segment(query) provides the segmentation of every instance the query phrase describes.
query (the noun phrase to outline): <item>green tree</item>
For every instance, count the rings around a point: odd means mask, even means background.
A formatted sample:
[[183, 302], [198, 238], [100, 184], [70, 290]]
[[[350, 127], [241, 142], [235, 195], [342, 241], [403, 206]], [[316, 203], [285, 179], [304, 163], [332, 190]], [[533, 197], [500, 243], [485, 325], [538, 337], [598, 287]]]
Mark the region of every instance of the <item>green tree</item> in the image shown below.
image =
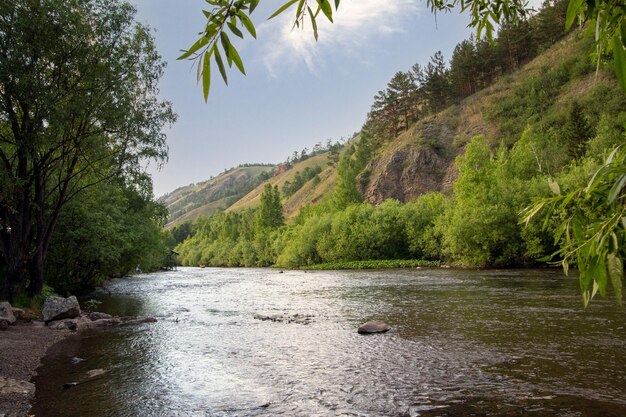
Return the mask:
[[448, 71], [442, 52], [438, 51], [431, 57], [431, 61], [426, 65], [425, 73], [424, 92], [431, 112], [436, 112], [446, 107], [448, 103], [450, 95], [450, 87], [448, 75]]
[[415, 107], [415, 103], [417, 96], [417, 88], [412, 77], [410, 72], [399, 71], [391, 79], [387, 86], [388, 96], [395, 98], [396, 113], [399, 116], [395, 122], [396, 133], [403, 130], [407, 130], [416, 120], [416, 115], [414, 111]]
[[180, 224], [172, 228], [171, 232], [173, 237], [177, 244], [181, 243], [189, 237], [193, 236], [193, 224], [188, 221]]
[[442, 250], [443, 246], [441, 234], [435, 229], [439, 219], [443, 217], [449, 208], [450, 202], [445, 196], [439, 193], [431, 193], [421, 196], [415, 201], [406, 205], [406, 231], [408, 242], [408, 248], [412, 258], [419, 259], [437, 260], [443, 258]]
[[[337, 167], [337, 181], [331, 197], [332, 204], [335, 210], [340, 210], [353, 203], [363, 202], [363, 198], [358, 189], [356, 177], [363, 167], [356, 155], [358, 149], [353, 145], [343, 154]], [[368, 139], [367, 135], [362, 135], [361, 139], [359, 143], [359, 147], [367, 147], [367, 143]]]
[[51, 286], [60, 294], [70, 293], [90, 288], [111, 276], [122, 276], [133, 272], [139, 263], [144, 271], [151, 271], [164, 265], [167, 253], [166, 233], [161, 230], [167, 216], [164, 207], [152, 201], [151, 186], [143, 190], [129, 186], [117, 180], [105, 182], [87, 189], [67, 203], [60, 217], [59, 222], [51, 243], [45, 268], [46, 283]]
[[[445, 222], [444, 242], [448, 256], [454, 261], [468, 266], [513, 265], [527, 262], [527, 243], [531, 241], [533, 254], [537, 253], [535, 236], [531, 234], [524, 236], [518, 221], [518, 214], [531, 200], [531, 196], [536, 192], [534, 184], [538, 171], [536, 167], [528, 171], [524, 164], [517, 164], [509, 151], [502, 146], [495, 155], [483, 137], [476, 137], [467, 146], [465, 154], [456, 158], [460, 176], [454, 185], [454, 206], [446, 218], [439, 220]], [[516, 152], [515, 158], [529, 160], [525, 149]]]
[[563, 133], [563, 137], [567, 145], [569, 154], [573, 158], [579, 158], [585, 155], [586, 151], [587, 143], [594, 135], [594, 130], [584, 112], [582, 107], [578, 102], [574, 101], [570, 110], [567, 121], [564, 127]]
[[270, 184], [266, 184], [263, 192], [260, 197], [261, 201], [256, 213], [257, 223], [257, 227], [260, 229], [274, 229], [284, 225], [284, 216], [282, 212], [282, 205], [280, 199], [280, 193], [277, 186], [273, 186]]
[[568, 0], [545, 0], [542, 5], [541, 12], [538, 16], [537, 20], [534, 24], [533, 33], [534, 41], [540, 51], [545, 50], [566, 35], [565, 24], [566, 13], [568, 6]]
[[133, 177], [142, 173], [142, 161], [148, 158], [164, 160], [167, 150], [162, 126], [175, 120], [169, 103], [158, 100], [157, 84], [164, 66], [155, 50], [149, 30], [133, 20], [134, 10], [128, 3], [115, 0], [17, 0], [0, 4], [0, 140], [0, 243], [7, 269], [0, 297], [11, 300], [16, 293], [26, 290], [32, 296], [42, 290], [44, 265], [49, 246], [64, 206], [84, 190], [115, 177]]
[[476, 55], [476, 51], [474, 43], [472, 39], [463, 41], [456, 46], [453, 52], [450, 67], [450, 82], [456, 98], [463, 98], [477, 92], [477, 83], [476, 79], [479, 73], [476, 69], [478, 64]]

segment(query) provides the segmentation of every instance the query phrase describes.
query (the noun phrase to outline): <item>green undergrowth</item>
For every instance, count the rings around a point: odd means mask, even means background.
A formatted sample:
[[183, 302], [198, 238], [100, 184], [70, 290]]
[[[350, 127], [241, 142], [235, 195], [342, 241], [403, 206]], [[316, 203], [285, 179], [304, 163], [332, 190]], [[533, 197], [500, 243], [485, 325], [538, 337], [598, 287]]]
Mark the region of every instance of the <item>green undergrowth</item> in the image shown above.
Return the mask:
[[363, 260], [359, 261], [338, 262], [330, 263], [324, 263], [308, 266], [302, 269], [313, 270], [348, 270], [371, 269], [393, 269], [404, 268], [427, 267], [438, 267], [441, 263], [438, 261], [416, 260]]

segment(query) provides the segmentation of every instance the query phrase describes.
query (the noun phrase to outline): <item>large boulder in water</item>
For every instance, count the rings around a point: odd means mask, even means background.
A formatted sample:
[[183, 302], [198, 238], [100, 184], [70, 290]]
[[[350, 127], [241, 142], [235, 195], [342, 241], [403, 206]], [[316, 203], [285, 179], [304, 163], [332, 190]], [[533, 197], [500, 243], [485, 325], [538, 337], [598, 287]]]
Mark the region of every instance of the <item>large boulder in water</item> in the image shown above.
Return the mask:
[[15, 323], [16, 319], [11, 306], [8, 302], [2, 302], [0, 305], [0, 329], [7, 329], [9, 325]]
[[363, 334], [383, 333], [388, 331], [392, 328], [384, 322], [376, 320], [372, 320], [374, 321], [369, 321], [365, 323], [358, 328], [358, 333]]
[[53, 296], [46, 299], [44, 303], [43, 310], [44, 321], [47, 323], [54, 320], [79, 317], [81, 313], [79, 304], [75, 296], [71, 296], [67, 298]]

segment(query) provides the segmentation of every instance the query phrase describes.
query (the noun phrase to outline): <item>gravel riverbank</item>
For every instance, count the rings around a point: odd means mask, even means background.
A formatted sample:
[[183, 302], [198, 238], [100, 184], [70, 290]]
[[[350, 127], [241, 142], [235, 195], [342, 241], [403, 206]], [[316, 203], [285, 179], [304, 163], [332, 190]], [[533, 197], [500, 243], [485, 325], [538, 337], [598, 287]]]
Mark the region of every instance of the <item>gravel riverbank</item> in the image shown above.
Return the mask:
[[0, 333], [0, 417], [20, 417], [29, 415], [30, 405], [35, 393], [35, 387], [31, 380], [36, 374], [36, 370], [41, 364], [41, 360], [45, 355], [49, 347], [71, 334], [70, 330], [53, 330], [45, 326], [43, 322], [35, 322], [28, 323], [18, 322]]

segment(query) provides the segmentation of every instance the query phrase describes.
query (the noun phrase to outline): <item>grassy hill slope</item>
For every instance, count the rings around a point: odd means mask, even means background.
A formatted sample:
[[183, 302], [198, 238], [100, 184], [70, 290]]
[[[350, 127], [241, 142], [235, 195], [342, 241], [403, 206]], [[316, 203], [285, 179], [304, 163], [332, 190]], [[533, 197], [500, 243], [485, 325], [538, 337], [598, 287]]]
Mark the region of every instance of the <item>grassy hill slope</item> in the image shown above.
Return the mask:
[[264, 179], [270, 176], [275, 167], [270, 165], [251, 165], [237, 167], [206, 181], [178, 188], [158, 200], [168, 208], [170, 215], [166, 227], [172, 227], [186, 221], [193, 221], [201, 215], [209, 215], [219, 210], [224, 210], [237, 201]]
[[319, 174], [320, 182], [316, 185], [311, 179], [300, 189], [290, 197], [283, 200], [283, 205], [286, 218], [295, 217], [301, 208], [308, 204], [314, 203], [318, 201], [333, 187], [336, 176], [334, 174], [334, 167], [329, 165], [330, 158], [330, 153], [326, 152], [307, 159], [303, 161], [293, 164], [291, 168], [265, 181], [252, 190], [235, 203], [229, 207], [226, 211], [233, 211], [256, 207], [260, 202], [260, 197], [266, 184], [276, 185], [281, 191], [287, 182], [293, 182], [297, 172], [302, 172], [307, 168], [321, 167], [323, 171]]

